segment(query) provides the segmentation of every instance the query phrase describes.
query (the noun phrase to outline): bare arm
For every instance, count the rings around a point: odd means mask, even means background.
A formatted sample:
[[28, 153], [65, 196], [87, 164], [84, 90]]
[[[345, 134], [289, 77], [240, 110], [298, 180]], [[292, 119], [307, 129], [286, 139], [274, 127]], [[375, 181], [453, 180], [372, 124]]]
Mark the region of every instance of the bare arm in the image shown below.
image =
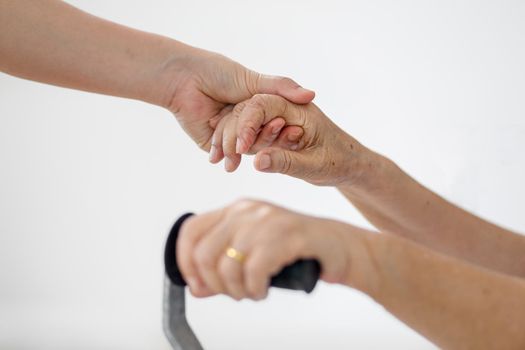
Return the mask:
[[58, 0], [19, 0], [15, 1], [4, 0], [0, 2], [0, 70], [10, 74], [24, 78], [66, 87], [142, 100], [167, 107], [169, 96], [165, 96], [172, 77], [162, 74], [168, 60], [190, 48], [169, 38], [139, 31], [113, 23], [91, 15]]
[[[246, 137], [244, 130], [256, 130], [276, 116], [283, 116], [287, 124], [304, 129], [296, 152], [279, 145], [260, 149], [255, 158], [255, 166], [259, 171], [284, 173], [318, 185], [337, 187], [379, 230], [400, 235], [442, 253], [462, 259], [478, 265], [515, 276], [525, 277], [525, 237], [492, 224], [450, 203], [412, 179], [390, 160], [366, 148], [332, 122], [314, 105], [299, 106], [292, 104], [277, 96], [258, 95], [246, 102], [234, 119], [238, 120], [237, 131], [228, 133], [238, 137], [242, 144], [251, 145], [254, 136]], [[280, 137], [285, 138], [292, 129], [287, 128]]]
[[525, 277], [525, 237], [502, 228], [484, 220], [458, 207], [421, 185], [389, 160], [367, 150], [370, 154], [368, 167], [360, 181], [351, 185], [341, 184], [338, 188], [379, 230], [400, 235], [422, 244], [440, 252], [472, 262], [481, 266], [519, 277]]
[[210, 150], [212, 132], [225, 112], [231, 105], [246, 99], [257, 93], [270, 93], [280, 95], [296, 103], [308, 103], [313, 99], [314, 93], [301, 87], [291, 79], [259, 74], [221, 55], [192, 47], [172, 39], [123, 26], [88, 14], [62, 1], [54, 0], [0, 0], [0, 71], [23, 78], [70, 88], [141, 100], [164, 107], [173, 112], [184, 129], [202, 149]]
[[[225, 208], [193, 217], [183, 226], [177, 249], [178, 263], [195, 296], [203, 297], [223, 292], [236, 299], [249, 298], [260, 299], [266, 296], [270, 277], [288, 264], [300, 258], [315, 258], [322, 264], [322, 279], [328, 282], [343, 284], [366, 293], [402, 321], [441, 347], [448, 349], [525, 349], [525, 280], [490, 270], [434, 251], [396, 235], [375, 233], [341, 222], [303, 215], [263, 202], [243, 200]], [[246, 260], [240, 263], [224, 254], [228, 247], [233, 247], [244, 255]]]
[[386, 234], [381, 234], [374, 238], [369, 245], [369, 261], [375, 272], [366, 276], [357, 277], [354, 280], [375, 278], [376, 289], [370, 294], [391, 313], [411, 327], [441, 347], [448, 349], [523, 349], [525, 345], [525, 280], [502, 274], [437, 253], [402, 238]]

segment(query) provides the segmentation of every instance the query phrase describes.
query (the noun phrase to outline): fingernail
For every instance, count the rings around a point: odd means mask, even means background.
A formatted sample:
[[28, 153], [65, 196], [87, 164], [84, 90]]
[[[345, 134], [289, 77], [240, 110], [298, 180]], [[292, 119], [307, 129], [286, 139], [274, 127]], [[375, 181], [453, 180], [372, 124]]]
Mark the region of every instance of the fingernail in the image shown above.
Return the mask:
[[236, 153], [241, 154], [242, 152], [241, 153], [242, 147], [242, 143], [240, 138], [237, 138], [236, 145]]
[[217, 150], [216, 146], [212, 145], [211, 148], [209, 156], [209, 161], [212, 162], [215, 158], [217, 154]]
[[297, 141], [301, 138], [302, 134], [300, 133], [292, 133], [287, 136], [288, 141], [292, 142], [296, 142]]
[[279, 134], [279, 133], [282, 129], [284, 125], [280, 125], [282, 126], [277, 126], [272, 129], [272, 134], [275, 135]]
[[300, 92], [306, 92], [310, 93], [314, 91], [312, 90], [306, 89], [300, 86], [297, 88]]
[[290, 146], [290, 149], [293, 151], [295, 151], [299, 148], [299, 144], [294, 144]]
[[271, 159], [269, 155], [265, 154], [263, 154], [259, 159], [259, 165], [261, 170], [267, 169], [270, 168], [271, 164]]
[[231, 172], [233, 169], [234, 165], [233, 161], [229, 158], [227, 156], [225, 159], [225, 169], [227, 172]]

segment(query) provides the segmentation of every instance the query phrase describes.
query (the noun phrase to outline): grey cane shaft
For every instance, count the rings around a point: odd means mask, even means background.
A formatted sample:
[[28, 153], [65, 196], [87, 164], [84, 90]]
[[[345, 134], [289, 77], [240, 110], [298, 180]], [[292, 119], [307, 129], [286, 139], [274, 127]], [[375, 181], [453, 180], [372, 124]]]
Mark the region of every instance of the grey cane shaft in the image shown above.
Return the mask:
[[203, 350], [203, 348], [188, 324], [185, 313], [185, 287], [174, 285], [167, 276], [165, 277], [164, 288], [163, 315], [164, 331], [169, 342], [174, 350]]

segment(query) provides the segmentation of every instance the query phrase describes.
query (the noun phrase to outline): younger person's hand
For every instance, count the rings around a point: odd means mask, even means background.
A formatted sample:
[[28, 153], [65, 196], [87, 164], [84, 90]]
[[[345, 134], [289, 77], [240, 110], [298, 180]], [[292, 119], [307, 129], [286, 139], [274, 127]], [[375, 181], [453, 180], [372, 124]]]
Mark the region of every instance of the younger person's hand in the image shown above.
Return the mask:
[[201, 149], [210, 152], [213, 132], [218, 126], [224, 116], [231, 111], [232, 106], [249, 98], [258, 93], [275, 94], [299, 104], [310, 103], [314, 97], [314, 92], [303, 88], [293, 80], [283, 77], [259, 74], [224, 56], [203, 50], [184, 46], [176, 51], [173, 59], [169, 59], [162, 72], [162, 76], [173, 77], [172, 82], [168, 84], [167, 92], [160, 95], [170, 97], [166, 107], [173, 112], [182, 127]]

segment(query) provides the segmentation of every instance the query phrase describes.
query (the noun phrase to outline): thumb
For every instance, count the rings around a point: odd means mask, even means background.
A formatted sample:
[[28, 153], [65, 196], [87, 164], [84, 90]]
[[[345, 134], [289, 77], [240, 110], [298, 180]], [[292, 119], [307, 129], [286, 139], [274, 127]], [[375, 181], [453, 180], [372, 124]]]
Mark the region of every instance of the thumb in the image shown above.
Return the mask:
[[307, 160], [305, 156], [296, 151], [291, 151], [280, 148], [270, 147], [272, 148], [265, 148], [257, 153], [254, 159], [254, 165], [257, 171], [272, 173], [280, 173], [296, 177], [303, 172], [307, 164]]
[[257, 74], [255, 93], [262, 94], [267, 94], [278, 95], [285, 98], [291, 102], [299, 104], [306, 104], [312, 101], [315, 96], [315, 92], [302, 87], [292, 79], [285, 77]]

